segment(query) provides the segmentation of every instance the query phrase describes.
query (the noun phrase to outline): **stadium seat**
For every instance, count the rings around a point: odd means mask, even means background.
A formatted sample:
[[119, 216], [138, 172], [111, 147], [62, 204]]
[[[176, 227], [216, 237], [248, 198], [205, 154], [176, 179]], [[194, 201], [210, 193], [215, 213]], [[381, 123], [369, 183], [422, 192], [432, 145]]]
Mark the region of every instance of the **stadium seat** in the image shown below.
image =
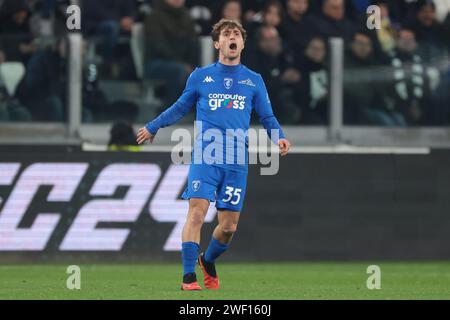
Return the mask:
[[15, 92], [17, 86], [23, 77], [25, 73], [25, 66], [20, 62], [7, 62], [0, 64], [0, 78], [1, 82], [6, 86], [7, 92], [9, 96], [13, 96]]

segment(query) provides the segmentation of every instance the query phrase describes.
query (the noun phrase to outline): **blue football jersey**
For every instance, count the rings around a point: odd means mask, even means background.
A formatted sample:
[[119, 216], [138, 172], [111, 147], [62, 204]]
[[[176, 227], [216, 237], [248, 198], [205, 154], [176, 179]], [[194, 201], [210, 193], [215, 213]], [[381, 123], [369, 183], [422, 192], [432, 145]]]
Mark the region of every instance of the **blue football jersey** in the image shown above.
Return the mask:
[[[195, 138], [193, 157], [193, 163], [206, 163], [237, 171], [247, 171], [248, 163], [248, 138], [247, 133], [250, 126], [251, 113], [254, 109], [270, 138], [277, 144], [276, 138], [281, 139], [285, 137], [276, 118], [273, 113], [268, 93], [262, 78], [258, 73], [252, 71], [243, 65], [229, 66], [218, 62], [202, 68], [196, 68], [189, 77], [185, 88], [179, 99], [169, 108], [162, 113], [155, 119], [146, 125], [147, 130], [154, 135], [159, 129], [173, 124], [180, 120], [196, 104], [196, 125], [199, 133]], [[278, 134], [272, 137], [272, 130]]]

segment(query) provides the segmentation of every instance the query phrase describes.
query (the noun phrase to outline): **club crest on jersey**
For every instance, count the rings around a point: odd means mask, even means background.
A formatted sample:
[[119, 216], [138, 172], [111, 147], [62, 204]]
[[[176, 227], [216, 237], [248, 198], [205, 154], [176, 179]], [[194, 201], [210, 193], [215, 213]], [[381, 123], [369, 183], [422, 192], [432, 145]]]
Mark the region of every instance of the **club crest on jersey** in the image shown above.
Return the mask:
[[193, 181], [192, 182], [192, 187], [194, 192], [198, 191], [200, 187], [201, 183], [201, 181], [199, 180], [195, 180]]
[[233, 79], [231, 78], [224, 78], [223, 82], [226, 89], [230, 89], [232, 87], [233, 83]]

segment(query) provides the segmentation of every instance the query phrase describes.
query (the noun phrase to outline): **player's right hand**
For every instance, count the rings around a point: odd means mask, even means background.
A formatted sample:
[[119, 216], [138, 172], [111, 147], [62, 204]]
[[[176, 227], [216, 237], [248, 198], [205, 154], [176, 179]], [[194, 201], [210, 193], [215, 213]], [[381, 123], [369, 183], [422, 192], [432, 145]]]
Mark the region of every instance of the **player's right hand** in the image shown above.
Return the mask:
[[145, 127], [143, 127], [139, 129], [136, 142], [139, 144], [141, 144], [148, 140], [152, 143], [154, 139], [155, 135], [151, 134]]

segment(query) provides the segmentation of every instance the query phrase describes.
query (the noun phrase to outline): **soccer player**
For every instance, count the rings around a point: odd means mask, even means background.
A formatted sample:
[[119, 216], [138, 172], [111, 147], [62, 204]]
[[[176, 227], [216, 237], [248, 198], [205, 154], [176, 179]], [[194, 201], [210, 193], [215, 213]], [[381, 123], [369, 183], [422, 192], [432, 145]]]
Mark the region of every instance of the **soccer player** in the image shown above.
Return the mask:
[[[152, 142], [159, 129], [174, 124], [191, 110], [192, 106], [196, 103], [197, 125], [201, 122], [201, 130], [194, 143], [199, 143], [201, 151], [205, 151], [209, 144], [215, 144], [216, 150], [224, 150], [220, 160], [212, 159], [203, 153], [203, 159], [194, 146], [193, 156], [194, 162], [190, 165], [187, 188], [181, 197], [189, 200], [189, 210], [182, 234], [182, 253], [183, 273], [182, 290], [201, 290], [196, 278], [195, 266], [198, 261], [204, 276], [204, 284], [207, 289], [219, 289], [219, 280], [215, 266], [216, 259], [227, 250], [237, 226], [245, 195], [248, 166], [248, 141], [244, 133], [249, 129], [251, 113], [254, 109], [272, 141], [278, 145], [282, 157], [288, 153], [290, 145], [273, 113], [268, 94], [262, 77], [240, 63], [241, 52], [244, 48], [246, 32], [238, 21], [222, 19], [214, 25], [211, 34], [215, 47], [219, 52], [219, 60], [214, 64], [194, 70], [188, 78], [185, 90], [176, 102], [152, 121], [138, 131], [137, 142], [141, 144], [148, 140]], [[200, 254], [200, 232], [211, 201], [215, 201], [218, 214], [218, 224], [213, 232], [212, 238], [205, 252]], [[236, 157], [240, 152], [238, 143], [232, 151], [226, 143], [230, 130], [241, 131], [241, 135], [237, 134], [237, 140], [244, 141], [245, 157], [244, 161], [236, 161]], [[212, 129], [223, 135], [223, 139], [207, 140], [203, 134]], [[229, 159], [230, 151], [233, 155], [233, 161], [224, 161]], [[272, 132], [279, 133], [272, 136]], [[201, 161], [196, 161], [200, 157]]]

